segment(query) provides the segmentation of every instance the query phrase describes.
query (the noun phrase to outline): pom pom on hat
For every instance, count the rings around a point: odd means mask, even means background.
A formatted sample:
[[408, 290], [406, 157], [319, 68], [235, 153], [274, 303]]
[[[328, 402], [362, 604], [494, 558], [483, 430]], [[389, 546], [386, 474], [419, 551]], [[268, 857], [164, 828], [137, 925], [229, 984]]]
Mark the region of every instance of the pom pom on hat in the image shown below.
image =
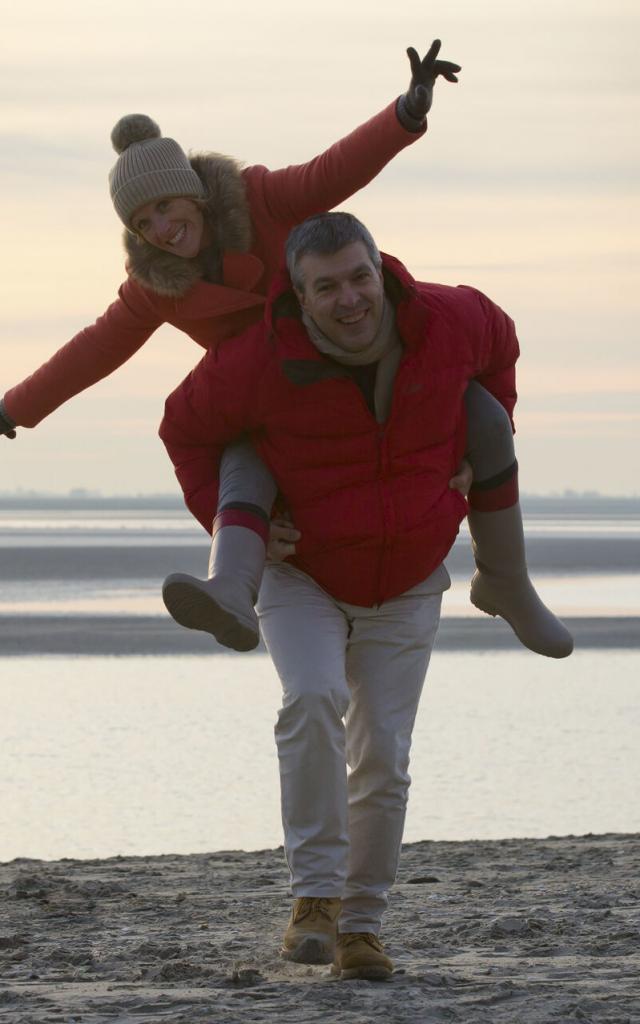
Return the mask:
[[130, 230], [130, 220], [135, 211], [149, 202], [162, 197], [181, 196], [202, 199], [205, 193], [203, 183], [191, 166], [189, 159], [175, 140], [162, 136], [158, 125], [145, 114], [130, 114], [120, 119], [112, 130], [111, 141], [119, 156], [109, 175], [109, 182], [111, 197], [118, 216]]
[[111, 133], [111, 141], [116, 153], [121, 154], [132, 144], [161, 137], [161, 132], [158, 126], [149, 116], [142, 114], [130, 114], [122, 117], [116, 124]]

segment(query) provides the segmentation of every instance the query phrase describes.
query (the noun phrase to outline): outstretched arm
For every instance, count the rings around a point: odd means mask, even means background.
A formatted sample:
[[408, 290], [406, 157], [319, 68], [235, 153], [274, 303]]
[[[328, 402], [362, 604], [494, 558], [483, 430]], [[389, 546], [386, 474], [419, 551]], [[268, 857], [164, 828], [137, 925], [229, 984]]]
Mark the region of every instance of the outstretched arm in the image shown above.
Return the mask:
[[[128, 280], [120, 287], [119, 296], [96, 322], [78, 333], [29, 376], [6, 392], [0, 412], [11, 425], [33, 427], [68, 400], [112, 373], [137, 352], [162, 321], [141, 287]], [[0, 420], [0, 434], [6, 432]]]
[[409, 50], [413, 76], [408, 91], [378, 114], [307, 163], [272, 171], [256, 167], [247, 169], [249, 186], [260, 191], [262, 204], [272, 218], [291, 227], [314, 214], [334, 208], [365, 186], [400, 152], [423, 135], [426, 130], [426, 113], [432, 104], [434, 83], [440, 74], [449, 81], [457, 81], [456, 74], [460, 69], [459, 65], [436, 59], [441, 43], [436, 39], [422, 62], [413, 48]]

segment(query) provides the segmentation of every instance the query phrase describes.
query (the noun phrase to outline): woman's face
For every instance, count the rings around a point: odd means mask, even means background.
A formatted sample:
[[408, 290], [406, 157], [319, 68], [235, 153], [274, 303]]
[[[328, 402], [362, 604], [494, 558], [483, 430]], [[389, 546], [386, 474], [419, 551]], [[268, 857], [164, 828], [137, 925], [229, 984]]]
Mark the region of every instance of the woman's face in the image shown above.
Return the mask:
[[158, 248], [184, 258], [194, 258], [207, 243], [203, 213], [200, 207], [190, 198], [182, 197], [155, 199], [136, 211], [131, 219], [132, 228], [150, 244]]

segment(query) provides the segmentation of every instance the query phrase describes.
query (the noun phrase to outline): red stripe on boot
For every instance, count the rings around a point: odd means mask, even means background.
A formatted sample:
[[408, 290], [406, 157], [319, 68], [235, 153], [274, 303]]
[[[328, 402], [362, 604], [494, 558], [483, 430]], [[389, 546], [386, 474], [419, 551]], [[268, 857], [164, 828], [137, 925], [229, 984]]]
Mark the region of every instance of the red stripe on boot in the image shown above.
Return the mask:
[[212, 538], [215, 536], [219, 529], [229, 526], [239, 526], [251, 530], [260, 536], [266, 547], [269, 540], [269, 524], [261, 517], [244, 510], [236, 509], [229, 509], [216, 515], [213, 525]]
[[513, 477], [497, 487], [486, 490], [478, 489], [471, 487], [468, 498], [470, 508], [476, 511], [487, 512], [502, 510], [515, 505], [519, 500], [518, 477], [517, 472]]

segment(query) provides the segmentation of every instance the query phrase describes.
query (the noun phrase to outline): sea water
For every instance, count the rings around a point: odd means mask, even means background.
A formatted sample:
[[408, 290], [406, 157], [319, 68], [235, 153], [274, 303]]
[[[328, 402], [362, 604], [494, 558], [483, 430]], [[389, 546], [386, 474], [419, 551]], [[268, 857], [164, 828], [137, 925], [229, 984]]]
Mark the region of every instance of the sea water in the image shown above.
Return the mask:
[[[205, 531], [182, 509], [59, 509], [37, 508], [17, 509], [0, 507], [0, 614], [164, 615], [159, 583], [165, 574], [180, 568], [206, 575], [208, 549]], [[527, 534], [540, 595], [563, 615], [632, 616], [640, 614], [640, 520], [629, 515], [532, 516], [527, 519]], [[464, 524], [448, 563], [453, 583], [445, 598], [445, 615], [480, 616], [468, 601], [468, 582], [471, 569], [470, 541]], [[610, 567], [606, 554], [615, 551]], [[563, 555], [558, 566], [553, 562], [559, 553]]]
[[[0, 861], [19, 857], [49, 858], [198, 852], [225, 849], [262, 849], [281, 844], [277, 761], [272, 731], [280, 698], [278, 682], [267, 655], [219, 655], [215, 656], [110, 658], [41, 657], [0, 659]], [[524, 652], [434, 653], [414, 733], [406, 840], [492, 838], [640, 831], [640, 760], [638, 755], [640, 652], [578, 652], [563, 662], [543, 659]]]
[[[0, 648], [0, 859], [82, 857], [273, 847], [281, 842], [277, 763], [272, 731], [279, 704], [279, 683], [267, 655], [153, 656], [45, 656], [3, 657]], [[562, 662], [538, 657], [527, 651], [434, 652], [415, 732], [406, 839], [456, 839], [640, 830], [639, 649], [578, 651]], [[0, 509], [0, 615], [105, 615], [165, 614], [158, 595], [161, 576], [191, 559], [190, 571], [206, 563], [206, 538], [181, 510]], [[526, 532], [538, 559], [537, 585], [544, 598], [562, 615], [640, 616], [639, 523], [628, 515], [531, 517]], [[453, 587], [444, 597], [444, 616], [476, 614], [468, 603], [468, 536], [463, 532], [451, 563]], [[467, 562], [454, 560], [460, 547]]]

